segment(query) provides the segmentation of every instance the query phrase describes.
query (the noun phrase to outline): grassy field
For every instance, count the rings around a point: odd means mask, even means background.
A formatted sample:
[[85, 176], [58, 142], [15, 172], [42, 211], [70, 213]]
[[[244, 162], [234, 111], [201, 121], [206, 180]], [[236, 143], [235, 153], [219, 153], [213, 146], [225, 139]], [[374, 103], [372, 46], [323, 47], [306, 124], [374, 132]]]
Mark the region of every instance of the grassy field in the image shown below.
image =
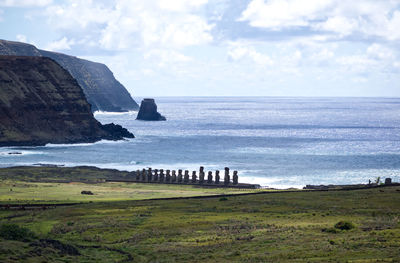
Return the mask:
[[[101, 169], [94, 167], [83, 166], [79, 167], [22, 167], [0, 168], [0, 204], [37, 203], [43, 203], [47, 204], [58, 203], [72, 203], [106, 201], [139, 200], [147, 199], [194, 196], [215, 195], [254, 192], [259, 190], [249, 190], [230, 188], [208, 188], [191, 185], [179, 184], [171, 184], [108, 182], [104, 180], [123, 179], [129, 178], [129, 173], [125, 171], [121, 171], [110, 169]], [[82, 195], [80, 191], [90, 191], [94, 195]]]
[[[71, 203], [75, 202], [106, 201], [137, 200], [147, 199], [176, 197], [199, 196], [255, 192], [258, 190], [243, 190], [231, 188], [204, 188], [188, 185], [147, 184], [139, 183], [122, 183], [116, 182], [89, 184], [77, 182], [63, 183], [43, 183], [19, 181], [7, 180], [0, 180], [0, 204], [33, 203], [61, 203], [66, 202]], [[94, 195], [82, 195], [80, 191], [91, 191]]]
[[[383, 187], [381, 188], [347, 191], [280, 193], [220, 198], [173, 200], [140, 200], [96, 202], [44, 210], [0, 211], [0, 262], [400, 262], [400, 187]], [[16, 226], [24, 227], [24, 236], [11, 238], [4, 233]], [[334, 226], [340, 221], [344, 221], [353, 229], [343, 230]], [[33, 231], [27, 235], [26, 230]]]

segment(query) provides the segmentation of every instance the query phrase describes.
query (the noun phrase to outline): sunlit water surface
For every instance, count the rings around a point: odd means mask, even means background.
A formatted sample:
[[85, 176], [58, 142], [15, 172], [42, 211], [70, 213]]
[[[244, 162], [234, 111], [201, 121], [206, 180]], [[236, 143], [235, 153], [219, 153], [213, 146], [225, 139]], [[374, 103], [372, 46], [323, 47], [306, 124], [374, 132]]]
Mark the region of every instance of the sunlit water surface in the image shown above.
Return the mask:
[[[265, 186], [280, 187], [299, 187], [309, 184], [334, 184], [365, 183], [378, 177], [390, 177], [395, 181], [400, 181], [400, 98], [220, 98], [178, 97], [176, 98], [156, 98], [159, 110], [168, 120], [164, 122], [148, 122], [135, 120], [137, 112], [121, 113], [96, 113], [95, 117], [103, 123], [115, 122], [122, 125], [135, 134], [136, 138], [119, 142], [103, 141], [92, 144], [58, 145], [48, 145], [41, 147], [14, 147], [0, 148], [0, 166], [32, 165], [36, 163], [57, 164], [69, 166], [84, 165], [131, 170], [141, 169], [147, 167], [169, 169], [182, 169], [197, 170], [200, 165], [205, 166], [206, 170], [221, 170], [226, 166], [239, 171], [240, 182], [258, 183]], [[8, 154], [16, 151], [23, 154]]]

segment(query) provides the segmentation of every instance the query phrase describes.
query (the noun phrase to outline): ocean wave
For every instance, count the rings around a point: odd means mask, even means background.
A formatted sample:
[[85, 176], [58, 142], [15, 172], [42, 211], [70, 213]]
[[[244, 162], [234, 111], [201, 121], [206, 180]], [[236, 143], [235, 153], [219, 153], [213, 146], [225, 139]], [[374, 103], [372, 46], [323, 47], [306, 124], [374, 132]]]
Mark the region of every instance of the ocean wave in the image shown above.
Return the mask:
[[2, 151], [0, 152], [0, 156], [5, 157], [14, 157], [30, 155], [39, 155], [48, 154], [42, 151], [29, 151], [17, 149], [8, 149], [10, 150]]
[[92, 143], [83, 143], [65, 144], [54, 144], [50, 143], [45, 145], [46, 146], [38, 146], [41, 147], [55, 148], [60, 147], [80, 147], [96, 145], [103, 144], [118, 144], [125, 143], [134, 139], [128, 139], [127, 137], [127, 139], [115, 141], [113, 140], [103, 140], [105, 139]]
[[275, 177], [266, 177], [241, 175], [239, 170], [239, 183], [243, 183], [258, 184], [263, 187], [273, 188], [277, 189], [281, 189], [296, 188], [301, 189], [306, 185], [300, 184], [299, 183], [299, 179], [294, 177], [281, 178]]
[[137, 113], [137, 111], [133, 111], [121, 112], [112, 112], [100, 111], [96, 111], [92, 114], [94, 114], [94, 116], [99, 115], [109, 115], [113, 116], [118, 115], [136, 115]]

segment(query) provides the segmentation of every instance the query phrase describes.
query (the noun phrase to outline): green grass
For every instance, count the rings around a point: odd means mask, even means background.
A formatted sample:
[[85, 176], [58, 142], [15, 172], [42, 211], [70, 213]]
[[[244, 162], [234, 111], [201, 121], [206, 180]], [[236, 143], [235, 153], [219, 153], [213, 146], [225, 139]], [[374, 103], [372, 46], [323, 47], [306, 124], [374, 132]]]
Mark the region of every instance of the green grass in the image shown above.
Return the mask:
[[[188, 185], [149, 184], [137, 183], [119, 183], [115, 182], [105, 183], [89, 184], [76, 182], [66, 183], [44, 183], [4, 180], [0, 182], [0, 203], [45, 203], [107, 201], [136, 200], [175, 197], [200, 196], [254, 192], [258, 190], [243, 190], [231, 188], [207, 188]], [[92, 191], [94, 195], [81, 195], [82, 190]]]
[[[347, 191], [281, 193], [229, 197], [224, 200], [219, 197], [203, 199], [169, 200], [137, 200], [96, 202], [44, 210], [8, 211], [0, 210], [0, 223], [15, 224], [28, 228], [38, 236], [36, 240], [24, 242], [0, 238], [0, 262], [123, 262], [131, 259], [135, 262], [400, 262], [400, 187], [386, 187], [384, 188]], [[349, 230], [341, 230], [334, 227], [340, 221], [350, 222], [355, 227]], [[79, 250], [79, 255], [68, 252], [69, 245]], [[132, 189], [139, 187], [149, 187], [146, 185], [132, 186]], [[60, 241], [63, 246], [57, 245], [52, 240]], [[161, 185], [159, 190], [167, 189], [166, 185]], [[111, 186], [93, 185], [106, 188]]]

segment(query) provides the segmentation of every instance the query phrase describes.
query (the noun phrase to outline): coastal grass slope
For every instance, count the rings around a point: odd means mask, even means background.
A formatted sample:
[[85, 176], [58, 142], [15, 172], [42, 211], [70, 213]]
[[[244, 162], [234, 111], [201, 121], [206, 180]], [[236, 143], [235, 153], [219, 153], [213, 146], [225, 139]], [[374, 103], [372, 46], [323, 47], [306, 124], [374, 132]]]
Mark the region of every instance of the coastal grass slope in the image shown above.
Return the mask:
[[[233, 188], [212, 188], [200, 187], [195, 185], [175, 184], [139, 183], [117, 182], [106, 182], [107, 180], [122, 179], [129, 176], [129, 172], [112, 169], [101, 169], [96, 167], [84, 166], [78, 167], [22, 167], [0, 168], [0, 205], [5, 204], [54, 204], [88, 202], [107, 201], [135, 200], [199, 196], [220, 195], [259, 192], [258, 190]], [[80, 193], [83, 191], [89, 191], [94, 195], [84, 195]]]
[[[135, 183], [113, 182], [91, 184], [75, 182], [65, 183], [43, 183], [16, 181], [5, 180], [1, 181], [0, 190], [0, 205], [5, 204], [53, 204], [110, 201], [133, 200], [186, 197], [198, 196], [221, 195], [258, 192], [258, 190], [254, 190], [229, 188], [205, 188], [188, 185], [156, 184], [145, 184]], [[89, 195], [81, 194], [82, 191], [93, 193]]]
[[155, 200], [103, 202], [96, 202], [42, 210], [0, 210], [0, 262], [7, 262], [197, 262], [400, 262], [400, 186], [389, 187], [347, 191], [319, 191], [288, 193], [281, 193], [180, 200]]

